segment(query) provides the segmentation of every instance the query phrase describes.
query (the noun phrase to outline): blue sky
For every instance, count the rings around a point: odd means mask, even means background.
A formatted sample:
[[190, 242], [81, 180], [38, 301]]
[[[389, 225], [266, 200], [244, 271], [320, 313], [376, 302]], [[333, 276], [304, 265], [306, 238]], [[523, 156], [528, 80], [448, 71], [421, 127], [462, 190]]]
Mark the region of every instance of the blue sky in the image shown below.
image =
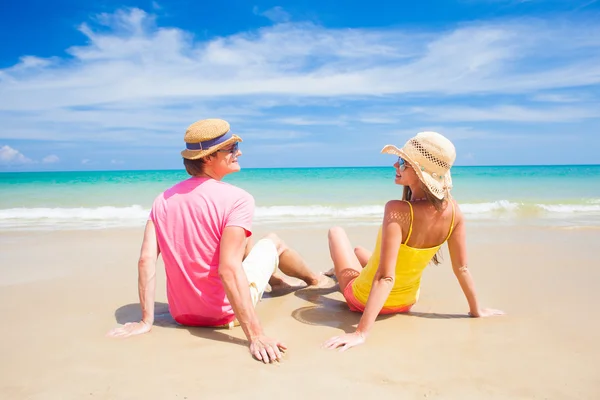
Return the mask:
[[51, 2], [21, 0], [0, 7], [0, 171], [180, 168], [185, 127], [199, 119], [217, 117], [230, 121], [233, 131], [243, 137], [241, 164], [247, 167], [273, 167], [389, 165], [393, 159], [378, 152], [387, 143], [401, 144], [419, 131], [435, 130], [449, 137], [457, 145], [457, 165], [549, 164], [600, 164], [600, 0], [519, 0], [369, 1], [246, 2], [242, 1], [201, 2], [184, 0], [127, 2], [59, 0]]

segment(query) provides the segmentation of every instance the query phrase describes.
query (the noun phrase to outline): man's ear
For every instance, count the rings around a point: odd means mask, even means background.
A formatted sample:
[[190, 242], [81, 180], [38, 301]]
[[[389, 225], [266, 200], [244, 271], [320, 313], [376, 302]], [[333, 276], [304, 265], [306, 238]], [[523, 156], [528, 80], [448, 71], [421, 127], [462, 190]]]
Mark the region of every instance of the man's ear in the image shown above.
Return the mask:
[[205, 164], [210, 164], [216, 157], [216, 152], [204, 157], [205, 161]]

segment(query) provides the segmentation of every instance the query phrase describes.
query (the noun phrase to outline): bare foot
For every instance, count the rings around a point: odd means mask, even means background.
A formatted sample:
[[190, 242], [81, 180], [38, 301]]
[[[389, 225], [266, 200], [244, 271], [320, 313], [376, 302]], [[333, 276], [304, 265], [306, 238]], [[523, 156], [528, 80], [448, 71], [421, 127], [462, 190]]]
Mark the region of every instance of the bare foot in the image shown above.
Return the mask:
[[268, 291], [270, 297], [276, 297], [285, 295], [293, 292], [297, 290], [302, 288], [304, 286], [294, 286], [282, 280], [278, 282], [270, 285], [271, 288], [269, 292]]
[[327, 274], [328, 270], [326, 273], [319, 273], [317, 280], [315, 283], [308, 285], [309, 287], [314, 288], [322, 288], [324, 289], [333, 287], [335, 285], [335, 281], [328, 275]]
[[326, 277], [330, 277], [334, 279], [335, 279], [335, 275], [334, 268], [332, 268], [328, 270], [324, 272], [323, 271], [323, 275], [328, 276]]

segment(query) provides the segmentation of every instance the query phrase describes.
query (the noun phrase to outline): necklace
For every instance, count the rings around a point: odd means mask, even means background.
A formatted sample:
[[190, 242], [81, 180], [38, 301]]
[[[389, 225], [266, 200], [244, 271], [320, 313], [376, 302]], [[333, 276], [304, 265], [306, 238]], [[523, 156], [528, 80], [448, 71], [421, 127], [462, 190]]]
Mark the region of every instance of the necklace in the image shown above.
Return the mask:
[[414, 202], [423, 201], [428, 199], [425, 197], [421, 198], [411, 198], [411, 201]]

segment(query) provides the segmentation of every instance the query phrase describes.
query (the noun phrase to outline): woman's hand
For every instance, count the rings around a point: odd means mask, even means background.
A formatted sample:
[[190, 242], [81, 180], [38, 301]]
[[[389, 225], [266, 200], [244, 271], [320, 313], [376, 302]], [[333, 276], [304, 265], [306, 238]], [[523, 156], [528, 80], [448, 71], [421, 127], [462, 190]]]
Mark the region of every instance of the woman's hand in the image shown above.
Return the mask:
[[352, 347], [365, 343], [366, 338], [363, 334], [357, 331], [353, 333], [333, 337], [323, 344], [324, 348], [333, 349], [341, 347], [340, 351], [344, 351]]
[[505, 314], [504, 312], [500, 310], [487, 308], [483, 308], [475, 312], [469, 312], [469, 316], [477, 318], [480, 317], [500, 316]]

